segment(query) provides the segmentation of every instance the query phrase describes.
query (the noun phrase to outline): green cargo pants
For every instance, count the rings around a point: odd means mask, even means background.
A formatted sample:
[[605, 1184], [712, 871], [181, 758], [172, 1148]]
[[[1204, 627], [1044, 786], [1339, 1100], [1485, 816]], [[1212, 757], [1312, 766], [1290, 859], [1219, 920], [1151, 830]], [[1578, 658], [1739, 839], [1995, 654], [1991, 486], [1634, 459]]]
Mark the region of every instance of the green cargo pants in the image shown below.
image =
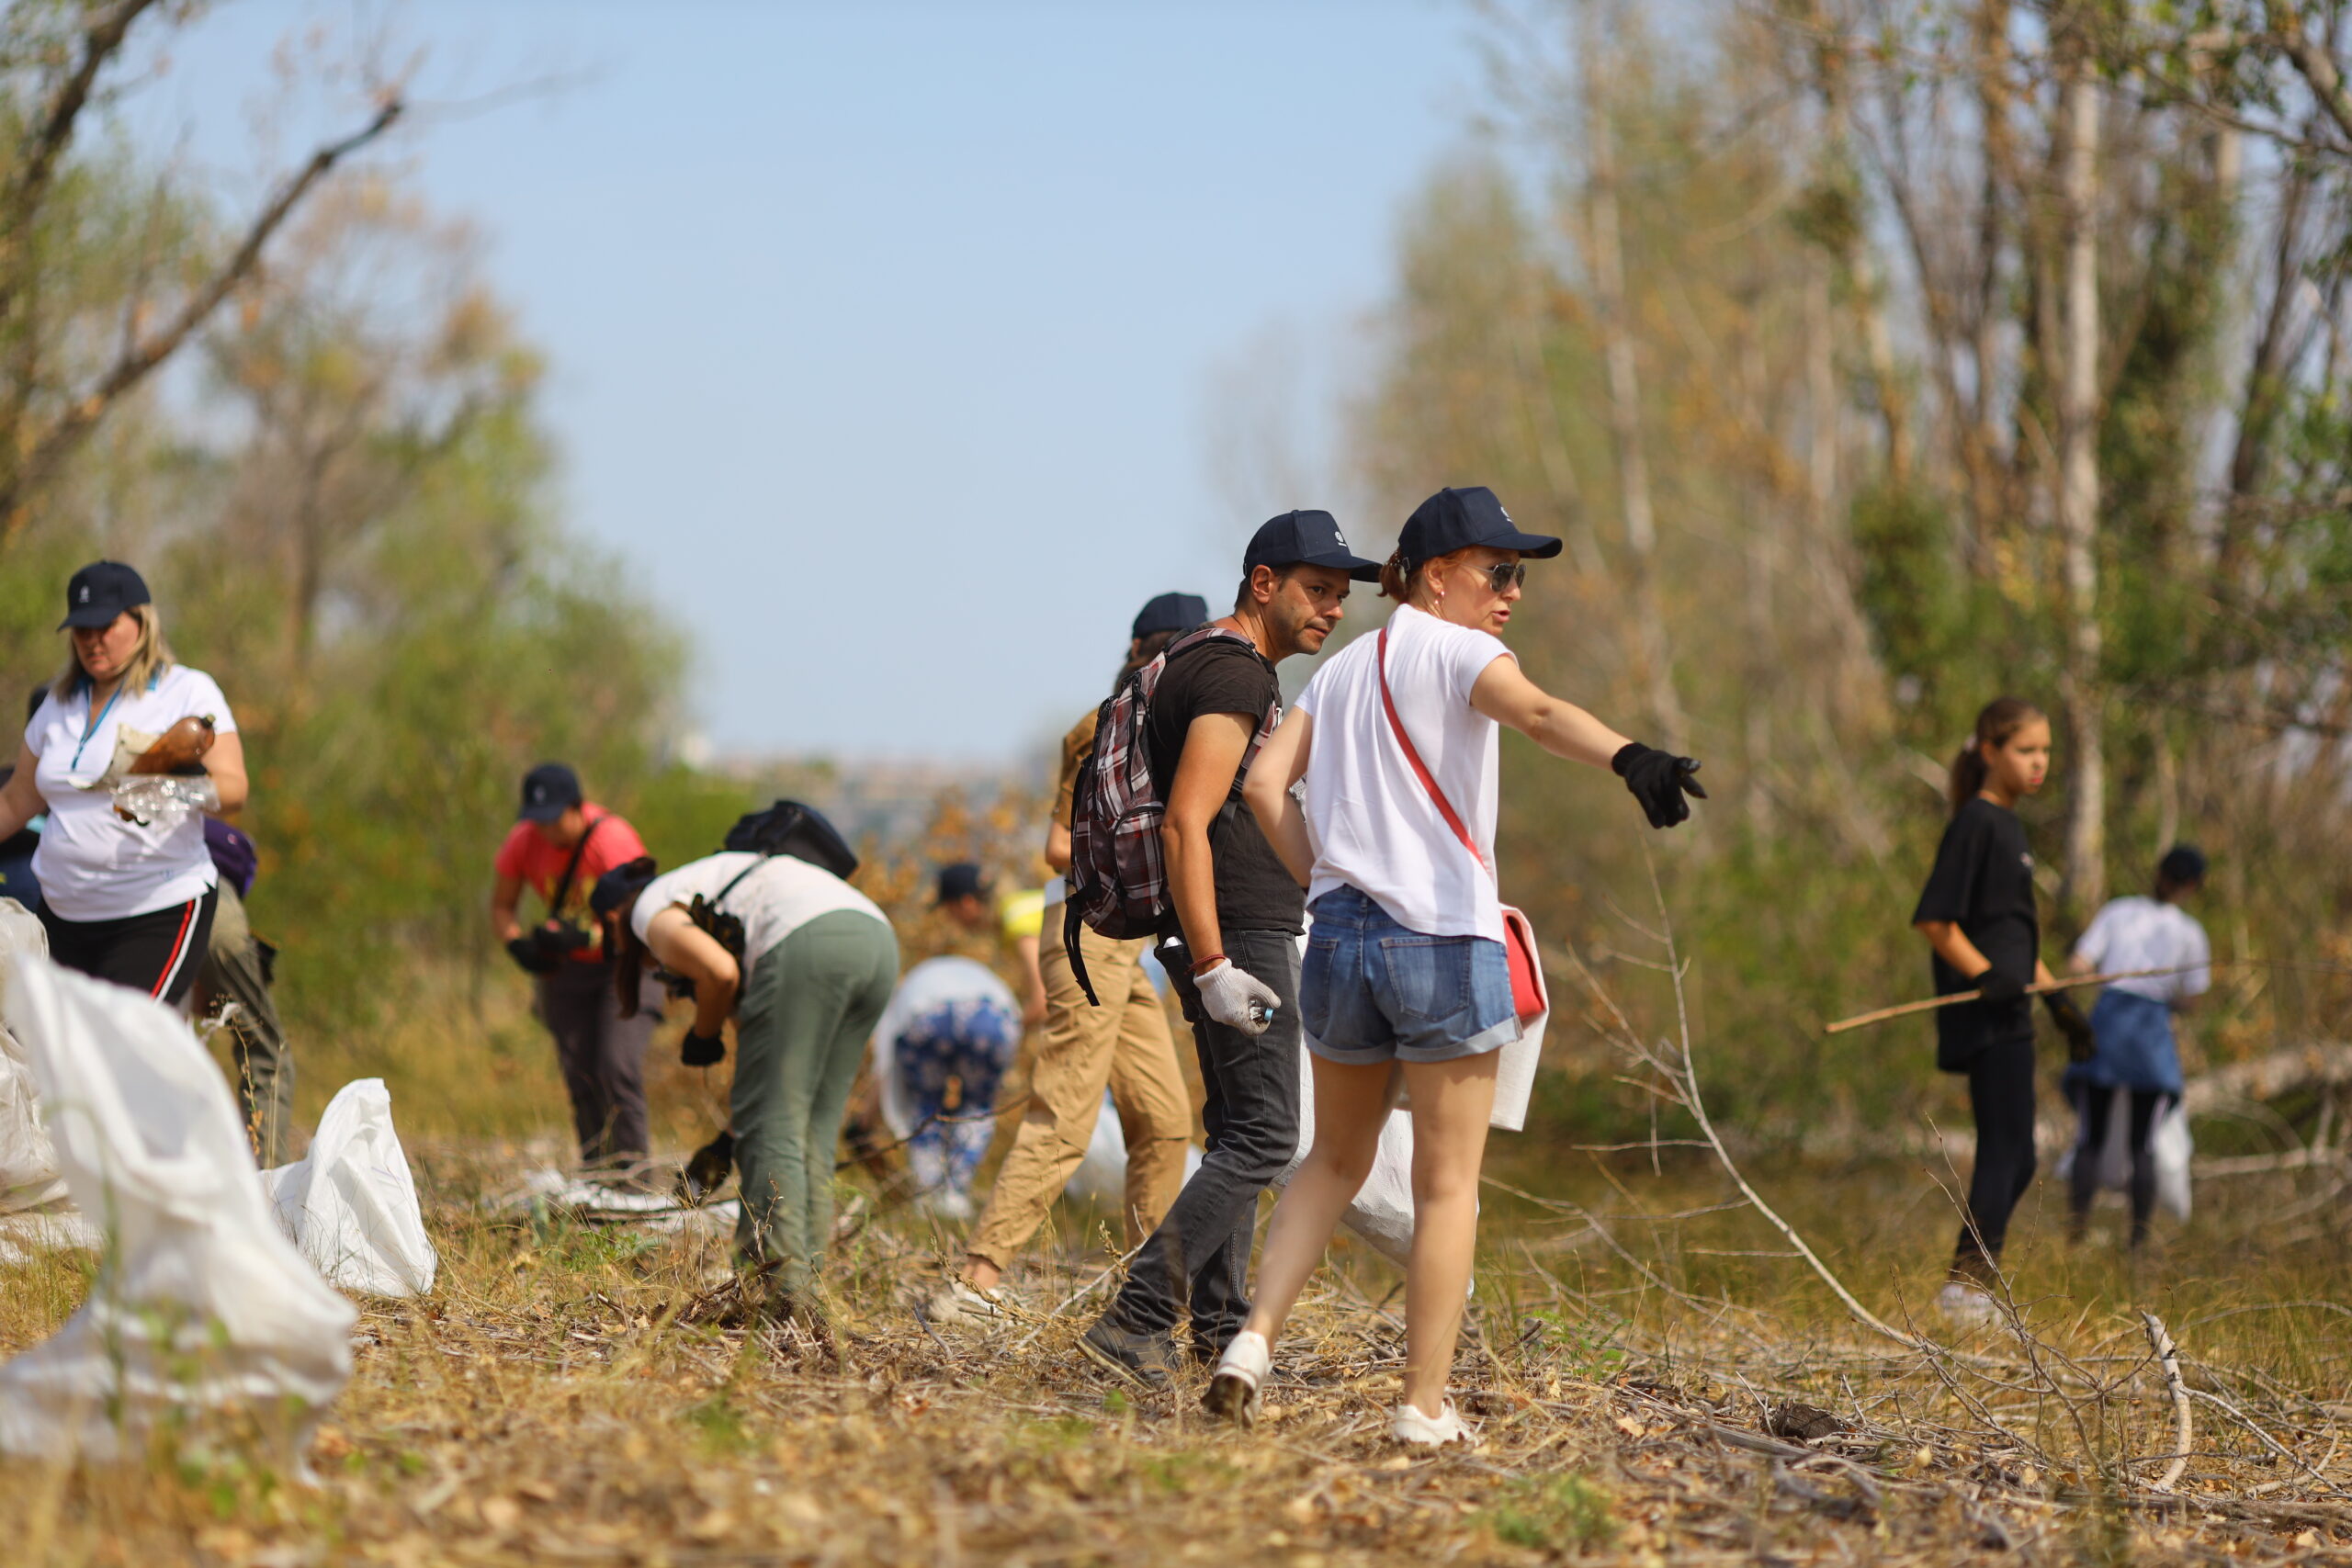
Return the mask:
[[899, 951], [891, 927], [861, 911], [837, 910], [808, 921], [756, 959], [738, 1009], [738, 1056], [730, 1102], [742, 1198], [737, 1241], [747, 1260], [776, 1263], [776, 1284], [787, 1293], [805, 1292], [820, 1266], [832, 1231], [835, 1156], [851, 1089], [870, 1037], [898, 980]]
[[296, 1073], [265, 974], [261, 949], [251, 930], [244, 906], [233, 886], [225, 878], [220, 883], [208, 953], [198, 982], [201, 1008], [222, 1007], [232, 1050], [232, 1077], [248, 1137], [260, 1165], [266, 1168], [288, 1162]]

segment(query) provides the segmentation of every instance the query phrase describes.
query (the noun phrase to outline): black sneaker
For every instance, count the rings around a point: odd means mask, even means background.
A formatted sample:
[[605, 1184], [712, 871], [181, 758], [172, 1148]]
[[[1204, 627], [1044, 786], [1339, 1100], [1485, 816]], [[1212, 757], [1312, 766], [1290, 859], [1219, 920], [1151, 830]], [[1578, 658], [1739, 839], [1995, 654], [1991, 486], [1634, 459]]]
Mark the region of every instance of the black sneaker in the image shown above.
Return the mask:
[[1103, 1369], [1126, 1381], [1149, 1390], [1165, 1388], [1176, 1363], [1177, 1354], [1171, 1335], [1137, 1333], [1118, 1327], [1104, 1318], [1091, 1326], [1080, 1340], [1080, 1349]]

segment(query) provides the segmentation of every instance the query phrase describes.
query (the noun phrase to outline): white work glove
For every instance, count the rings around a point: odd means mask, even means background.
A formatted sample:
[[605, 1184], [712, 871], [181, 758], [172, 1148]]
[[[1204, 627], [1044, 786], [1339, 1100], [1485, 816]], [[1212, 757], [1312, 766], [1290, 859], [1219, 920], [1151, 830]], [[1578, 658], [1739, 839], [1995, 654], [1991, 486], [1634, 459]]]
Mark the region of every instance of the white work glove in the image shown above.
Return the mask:
[[1204, 1009], [1214, 1021], [1250, 1036], [1263, 1034], [1281, 1001], [1272, 988], [1227, 960], [1220, 960], [1212, 969], [1193, 977]]

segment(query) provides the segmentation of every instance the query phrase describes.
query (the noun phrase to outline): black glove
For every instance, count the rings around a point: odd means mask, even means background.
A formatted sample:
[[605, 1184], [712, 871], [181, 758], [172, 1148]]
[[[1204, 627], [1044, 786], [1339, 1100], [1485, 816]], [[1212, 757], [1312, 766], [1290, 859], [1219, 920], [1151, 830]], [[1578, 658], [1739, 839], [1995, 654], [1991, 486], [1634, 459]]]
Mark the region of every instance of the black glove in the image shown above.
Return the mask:
[[536, 975], [554, 973], [563, 960], [560, 956], [548, 951], [538, 940], [536, 932], [526, 931], [504, 943], [506, 950], [514, 962], [525, 971]]
[[1652, 829], [1667, 829], [1688, 819], [1691, 813], [1685, 795], [1704, 799], [1707, 794], [1693, 776], [1702, 765], [1696, 759], [1679, 756], [1631, 741], [1613, 756], [1611, 765], [1640, 804]]
[[725, 1047], [722, 1035], [717, 1032], [707, 1035], [698, 1033], [690, 1028], [681, 1043], [681, 1059], [684, 1066], [698, 1067], [715, 1066], [724, 1058]]
[[2044, 992], [2041, 998], [2055, 1024], [2066, 1040], [2070, 1062], [2078, 1064], [2090, 1061], [2096, 1054], [2096, 1037], [2090, 1022], [2070, 997], [2062, 992]]
[[2029, 983], [2028, 978], [2002, 973], [1996, 967], [1980, 974], [1973, 982], [1982, 1000], [1988, 1003], [2011, 1003], [2022, 998]]
[[682, 1172], [680, 1188], [690, 1201], [698, 1201], [718, 1189], [725, 1181], [732, 1168], [735, 1142], [732, 1131], [724, 1131], [694, 1153]]

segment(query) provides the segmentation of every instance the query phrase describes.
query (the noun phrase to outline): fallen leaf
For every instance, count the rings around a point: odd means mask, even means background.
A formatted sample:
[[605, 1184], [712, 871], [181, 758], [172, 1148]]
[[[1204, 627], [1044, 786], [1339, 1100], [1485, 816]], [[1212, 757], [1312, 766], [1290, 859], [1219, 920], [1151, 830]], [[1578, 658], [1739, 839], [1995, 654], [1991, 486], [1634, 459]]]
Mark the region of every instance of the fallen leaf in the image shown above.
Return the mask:
[[479, 1507], [483, 1523], [491, 1529], [503, 1532], [513, 1529], [521, 1518], [521, 1506], [510, 1497], [493, 1496], [482, 1502]]
[[735, 1527], [735, 1520], [731, 1513], [723, 1508], [714, 1508], [704, 1514], [691, 1528], [689, 1533], [693, 1540], [706, 1544], [719, 1540], [731, 1534]]

